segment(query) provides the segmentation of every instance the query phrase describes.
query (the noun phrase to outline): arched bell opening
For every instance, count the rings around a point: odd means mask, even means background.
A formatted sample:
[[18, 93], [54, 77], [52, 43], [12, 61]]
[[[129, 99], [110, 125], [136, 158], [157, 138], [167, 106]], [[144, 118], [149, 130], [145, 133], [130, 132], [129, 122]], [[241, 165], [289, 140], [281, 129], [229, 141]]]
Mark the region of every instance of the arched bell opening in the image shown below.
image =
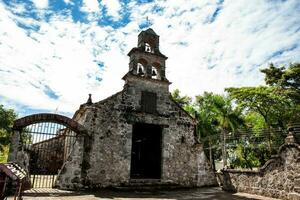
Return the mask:
[[156, 67], [152, 66], [151, 69], [151, 78], [154, 79], [158, 79], [158, 73]]
[[147, 43], [145, 43], [145, 51], [150, 53], [154, 53], [154, 49], [152, 45], [151, 47], [151, 44]]
[[152, 64], [152, 68], [151, 72], [152, 70], [152, 76], [150, 76], [154, 79], [162, 80], [161, 79], [161, 65], [158, 63], [154, 63]]
[[144, 59], [139, 59], [137, 65], [136, 70], [136, 74], [140, 76], [145, 76], [146, 71], [147, 61]]
[[145, 70], [144, 66], [140, 63], [138, 63], [137, 66], [137, 75], [144, 76], [145, 74]]

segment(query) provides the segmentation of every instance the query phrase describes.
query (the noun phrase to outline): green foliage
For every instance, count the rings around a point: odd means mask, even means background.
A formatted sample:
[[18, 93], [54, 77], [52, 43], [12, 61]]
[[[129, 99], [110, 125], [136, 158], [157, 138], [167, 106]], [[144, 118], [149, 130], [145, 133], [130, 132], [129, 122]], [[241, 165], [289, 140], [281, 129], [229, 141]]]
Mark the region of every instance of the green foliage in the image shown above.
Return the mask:
[[171, 94], [172, 97], [174, 101], [176, 101], [180, 106], [184, 108], [184, 107], [189, 105], [189, 103], [190, 105], [192, 101], [191, 97], [185, 96], [181, 96], [180, 93], [179, 89], [175, 89]]
[[271, 63], [268, 68], [264, 69], [261, 70], [261, 72], [265, 74], [265, 83], [268, 85], [272, 86], [276, 86], [280, 85], [281, 80], [284, 73], [285, 67], [275, 67], [273, 63]]
[[3, 146], [2, 145], [2, 150], [0, 152], [0, 163], [4, 163], [7, 162], [8, 155], [9, 151], [9, 146], [7, 145]]
[[197, 133], [201, 142], [203, 143], [205, 152], [208, 156], [212, 166], [214, 167], [214, 156], [215, 158], [220, 156], [220, 151], [219, 138], [220, 138], [218, 129], [219, 123], [217, 119], [217, 114], [214, 110], [215, 102], [217, 98], [220, 98], [218, 96], [211, 93], [209, 93], [205, 92], [202, 96], [196, 96], [196, 100], [194, 105], [196, 112], [196, 118], [198, 122], [197, 125]]
[[300, 118], [300, 67], [300, 63], [293, 63], [295, 64], [290, 64], [287, 68], [285, 67], [276, 67], [272, 64], [270, 64], [268, 68], [261, 70], [265, 75], [265, 79], [266, 83], [267, 84], [276, 88], [276, 91], [274, 91], [276, 94], [287, 99], [291, 102], [291, 105], [293, 108], [289, 110], [289, 116], [290, 114], [289, 120], [291, 121], [295, 121]]
[[13, 123], [17, 116], [13, 109], [5, 109], [3, 105], [0, 105], [0, 163], [6, 161], [8, 152], [8, 147], [12, 130]]
[[[286, 130], [288, 124], [296, 119], [299, 119], [299, 115], [300, 111], [299, 107], [300, 97], [300, 64], [290, 64], [288, 68], [284, 67], [277, 67], [272, 64], [270, 64], [268, 68], [261, 70], [265, 75], [265, 81], [268, 86], [228, 88], [226, 90], [230, 96], [240, 108], [242, 108], [245, 115], [245, 120], [247, 125], [251, 130], [252, 143], [257, 145], [252, 147], [254, 151], [250, 152], [247, 152], [247, 146], [241, 142], [237, 145], [236, 152], [237, 159], [233, 161], [235, 165], [240, 165], [245, 167], [245, 163], [248, 159], [244, 155], [254, 156], [249, 160], [253, 161], [258, 158], [260, 164], [262, 164], [269, 158], [272, 153], [276, 153], [277, 148], [284, 142], [285, 135], [280, 131], [276, 131], [276, 129]], [[251, 166], [255, 166], [255, 163], [248, 162], [247, 165]], [[261, 138], [267, 138], [267, 140]]]
[[196, 96], [196, 101], [194, 105], [195, 109], [197, 113], [198, 127], [199, 135], [202, 139], [208, 136], [215, 135], [217, 132], [217, 128], [219, 124], [217, 118], [217, 114], [214, 110], [214, 104], [216, 100], [214, 99], [218, 98], [217, 95], [210, 93], [205, 92], [203, 96]]
[[[205, 92], [203, 96], [196, 96], [196, 101], [195, 105], [197, 109], [199, 115], [200, 125], [200, 130], [203, 129], [203, 132], [209, 132], [209, 130], [215, 130], [212, 132], [216, 132], [216, 130], [221, 129], [228, 131], [234, 131], [235, 129], [244, 125], [244, 120], [243, 120], [241, 111], [237, 108], [233, 108], [231, 101], [228, 97], [223, 96]], [[206, 133], [202, 133], [203, 136]]]
[[232, 154], [232, 156], [229, 156], [230, 160], [230, 167], [237, 168], [247, 168], [251, 169], [254, 167], [259, 167], [261, 164], [256, 154], [255, 153], [253, 144], [250, 143], [244, 140], [241, 140], [240, 142], [233, 151], [229, 152], [229, 155]]
[[246, 113], [245, 118], [244, 116], [246, 126], [252, 129], [252, 131], [257, 132], [262, 129], [266, 129], [267, 128], [267, 124], [265, 122], [264, 118], [259, 113], [252, 111]]
[[202, 95], [197, 95], [193, 103], [191, 98], [187, 96], [181, 96], [179, 89], [175, 90], [172, 94], [173, 99], [179, 103], [184, 109], [197, 119], [197, 133], [200, 140], [204, 146], [204, 150], [211, 160], [221, 159], [221, 150], [222, 138], [225, 138], [227, 143], [227, 150], [231, 167], [253, 168], [263, 165], [284, 141], [286, 128], [290, 122], [300, 119], [300, 63], [291, 64], [287, 67], [278, 67], [270, 64], [268, 68], [261, 70], [265, 75], [266, 86], [231, 88], [225, 89], [229, 97], [206, 92]]
[[[230, 98], [224, 96], [206, 92], [201, 96], [196, 96], [196, 102], [193, 104], [197, 112], [198, 128], [198, 133], [204, 145], [207, 154], [209, 155], [210, 159], [221, 159], [221, 148], [222, 140], [220, 140], [221, 134], [224, 139], [230, 132], [234, 132], [238, 128], [243, 126], [244, 122], [241, 111], [237, 108], [233, 108]], [[223, 160], [227, 160], [224, 156]]]
[[228, 93], [231, 98], [237, 103], [239, 107], [243, 109], [247, 112], [255, 112], [261, 115], [264, 119], [266, 124], [270, 127], [275, 126], [286, 127], [291, 117], [293, 106], [292, 102], [287, 98], [276, 93], [276, 87], [257, 86], [259, 87], [252, 87], [230, 88], [225, 89]]
[[288, 68], [284, 67], [276, 67], [272, 64], [270, 64], [268, 68], [260, 70], [265, 74], [265, 83], [271, 86], [275, 86], [285, 90], [280, 90], [286, 94], [290, 93], [296, 95], [294, 96], [290, 96], [291, 98], [297, 102], [299, 102], [300, 100], [299, 96], [300, 94], [300, 63], [293, 63], [295, 64], [290, 64]]

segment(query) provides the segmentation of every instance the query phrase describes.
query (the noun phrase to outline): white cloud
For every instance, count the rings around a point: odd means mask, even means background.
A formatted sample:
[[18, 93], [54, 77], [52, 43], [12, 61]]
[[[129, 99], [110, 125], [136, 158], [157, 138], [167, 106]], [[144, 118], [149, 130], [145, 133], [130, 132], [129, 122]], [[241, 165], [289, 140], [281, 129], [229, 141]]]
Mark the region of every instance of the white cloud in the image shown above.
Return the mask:
[[63, 1], [67, 4], [73, 3], [72, 0], [65, 0]]
[[[281, 60], [284, 63], [300, 61], [299, 50], [299, 33], [294, 32], [295, 24], [298, 18], [297, 14], [292, 12], [298, 3], [295, 1], [288, 1], [282, 4], [258, 1], [225, 1], [223, 5], [218, 5], [217, 1], [201, 1], [201, 6], [198, 2], [191, 3], [177, 4], [166, 1], [159, 4], [164, 10], [163, 14], [157, 14], [149, 12], [158, 4], [154, 3], [145, 5], [137, 9], [133, 9], [133, 21], [141, 21], [141, 19], [146, 13], [153, 23], [154, 30], [160, 35], [162, 52], [168, 56], [167, 67], [167, 71], [169, 78], [173, 83], [171, 88], [179, 88], [185, 93], [191, 95], [199, 94], [206, 90], [221, 93], [225, 87], [263, 84], [263, 77], [258, 68], [267, 66], [269, 62], [277, 62]], [[275, 52], [282, 49], [287, 49], [294, 44], [298, 44], [298, 48], [273, 58], [269, 57]], [[219, 6], [220, 10], [214, 21], [211, 21], [213, 14]], [[188, 46], [180, 46], [178, 42], [182, 42]], [[248, 6], [244, 6], [246, 2]]]
[[42, 9], [46, 9], [48, 6], [48, 0], [31, 0], [34, 4], [36, 7], [37, 8]]
[[[91, 92], [91, 88], [95, 89], [100, 86], [95, 85], [96, 77], [101, 77], [101, 71], [95, 61], [92, 53], [93, 47], [86, 44], [82, 35], [81, 31], [87, 29], [87, 27], [72, 23], [71, 20], [53, 20], [48, 23], [41, 23], [40, 32], [31, 34], [29, 38], [24, 30], [17, 27], [14, 21], [12, 21], [8, 16], [0, 22], [0, 27], [6, 27], [6, 29], [1, 29], [0, 34], [0, 40], [2, 43], [0, 51], [0, 56], [1, 76], [5, 76], [5, 79], [0, 82], [0, 94], [17, 102], [24, 105], [39, 109], [43, 109], [47, 108], [54, 111], [59, 106], [60, 111], [71, 112], [75, 110], [79, 104], [85, 102], [87, 94]], [[49, 98], [45, 92], [45, 86], [50, 88], [61, 98], [57, 99]], [[1, 6], [1, 12], [9, 15]]]
[[83, 6], [81, 8], [82, 11], [89, 12], [98, 12], [100, 11], [99, 6], [99, 4], [97, 0], [83, 0]]
[[120, 0], [102, 0], [101, 2], [102, 6], [104, 6], [107, 10], [107, 14], [112, 17], [115, 21], [119, 20], [121, 16], [120, 15], [121, 5], [119, 1]]

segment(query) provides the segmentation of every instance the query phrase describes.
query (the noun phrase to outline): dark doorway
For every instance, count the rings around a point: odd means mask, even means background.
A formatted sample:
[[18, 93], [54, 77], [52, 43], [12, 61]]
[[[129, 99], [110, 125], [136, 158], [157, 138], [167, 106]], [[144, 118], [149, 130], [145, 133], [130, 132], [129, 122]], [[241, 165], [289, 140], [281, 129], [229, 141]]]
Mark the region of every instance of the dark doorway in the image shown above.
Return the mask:
[[131, 162], [131, 178], [155, 179], [161, 179], [161, 140], [162, 130], [161, 126], [149, 124], [138, 123], [133, 125], [132, 145]]

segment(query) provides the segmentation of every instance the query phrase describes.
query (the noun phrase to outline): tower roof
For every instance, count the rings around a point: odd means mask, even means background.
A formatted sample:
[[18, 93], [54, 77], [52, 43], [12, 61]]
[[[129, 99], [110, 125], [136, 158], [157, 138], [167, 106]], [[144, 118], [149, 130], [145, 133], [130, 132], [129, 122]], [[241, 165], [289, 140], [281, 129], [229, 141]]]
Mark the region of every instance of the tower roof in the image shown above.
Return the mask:
[[147, 30], [141, 32], [140, 34], [143, 32], [145, 32], [149, 34], [151, 34], [157, 36], [158, 36], [154, 31], [152, 28], [148, 28]]

